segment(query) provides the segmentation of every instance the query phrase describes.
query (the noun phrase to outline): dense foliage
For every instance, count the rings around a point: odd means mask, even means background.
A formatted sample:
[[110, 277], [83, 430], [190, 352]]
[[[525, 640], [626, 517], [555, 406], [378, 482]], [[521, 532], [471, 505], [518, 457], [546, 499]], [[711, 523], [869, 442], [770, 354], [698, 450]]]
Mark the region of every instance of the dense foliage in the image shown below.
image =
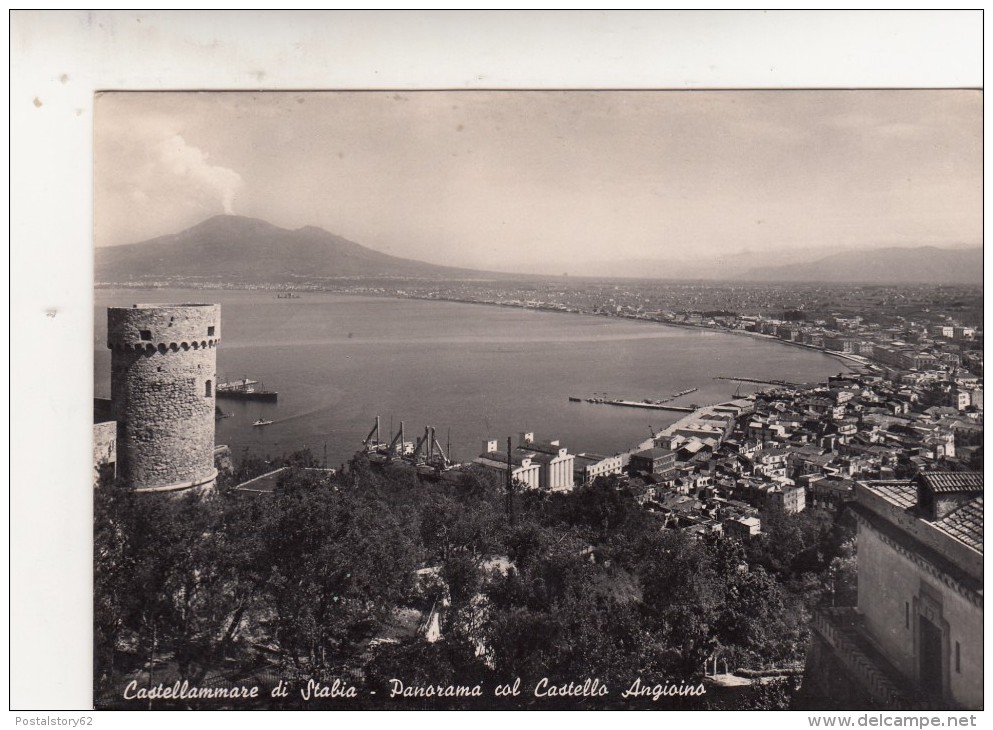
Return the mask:
[[[260, 704], [287, 707], [483, 708], [488, 707], [725, 707], [729, 699], [715, 695], [620, 698], [637, 678], [643, 686], [700, 684], [706, 672], [794, 666], [803, 659], [809, 610], [814, 602], [838, 599], [838, 585], [850, 586], [853, 563], [849, 531], [822, 514], [771, 518], [766, 536], [746, 546], [729, 539], [699, 538], [666, 529], [613, 481], [603, 480], [569, 494], [518, 493], [511, 522], [501, 486], [485, 473], [468, 471], [453, 481], [423, 482], [408, 468], [375, 469], [359, 458], [345, 475], [289, 469], [272, 495], [246, 495], [223, 487], [212, 493], [174, 498], [139, 496], [109, 484], [96, 490], [95, 559], [95, 671], [98, 705], [129, 707], [120, 690], [131, 680], [148, 687], [181, 679], [198, 686], [237, 681], [266, 685]], [[483, 697], [389, 698], [397, 679], [406, 686], [482, 686]], [[532, 688], [545, 678], [552, 687], [593, 680], [610, 689], [606, 696], [535, 697]], [[790, 693], [778, 685], [761, 685], [734, 697], [734, 707], [783, 706]], [[301, 698], [308, 681], [330, 684], [355, 687], [356, 698]], [[441, 641], [426, 641], [420, 623], [440, 608]], [[519, 680], [519, 696], [494, 698], [493, 687]], [[287, 697], [271, 700], [268, 689], [281, 678], [293, 689]], [[185, 700], [156, 706], [218, 707], [216, 700]], [[313, 464], [305, 454], [293, 457], [297, 465]]]

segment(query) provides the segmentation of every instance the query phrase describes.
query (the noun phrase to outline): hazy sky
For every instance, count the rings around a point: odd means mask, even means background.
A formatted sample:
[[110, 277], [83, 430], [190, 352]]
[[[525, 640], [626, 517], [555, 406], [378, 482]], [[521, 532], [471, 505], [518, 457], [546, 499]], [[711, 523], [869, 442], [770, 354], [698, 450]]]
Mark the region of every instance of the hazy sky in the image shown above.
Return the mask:
[[95, 241], [98, 246], [127, 243], [178, 231], [223, 211], [260, 218], [287, 228], [315, 225], [380, 251], [441, 264], [560, 273], [586, 261], [720, 255], [785, 248], [982, 244], [982, 97], [979, 91], [455, 92], [111, 93], [98, 98], [95, 125]]

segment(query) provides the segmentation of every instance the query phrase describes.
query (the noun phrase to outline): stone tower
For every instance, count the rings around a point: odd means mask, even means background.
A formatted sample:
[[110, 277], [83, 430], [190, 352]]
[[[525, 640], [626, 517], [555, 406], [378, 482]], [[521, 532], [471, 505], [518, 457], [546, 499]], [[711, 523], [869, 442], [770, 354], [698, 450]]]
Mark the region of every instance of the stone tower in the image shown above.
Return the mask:
[[220, 304], [136, 304], [129, 308], [108, 308], [108, 346], [112, 351], [112, 371], [111, 394], [114, 416], [117, 422], [118, 473], [135, 491], [169, 491], [212, 486], [216, 479], [213, 456], [215, 424], [216, 348], [220, 340]]

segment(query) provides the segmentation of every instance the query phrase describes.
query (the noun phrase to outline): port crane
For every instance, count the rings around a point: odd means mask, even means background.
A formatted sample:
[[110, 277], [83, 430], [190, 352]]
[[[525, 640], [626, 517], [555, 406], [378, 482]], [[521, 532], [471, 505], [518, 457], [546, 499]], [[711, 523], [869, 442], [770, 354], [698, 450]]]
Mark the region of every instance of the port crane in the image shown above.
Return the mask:
[[419, 438], [413, 450], [412, 461], [418, 465], [426, 465], [433, 468], [446, 469], [453, 464], [437, 439], [435, 427], [426, 425], [424, 435]]
[[382, 444], [380, 437], [380, 417], [376, 416], [374, 426], [362, 443], [368, 451], [376, 451]]
[[409, 442], [405, 441], [404, 434], [404, 424], [401, 420], [399, 429], [387, 448], [388, 453], [391, 455], [396, 455], [402, 457], [406, 456], [408, 453]]
[[[405, 430], [403, 421], [400, 422], [400, 427], [389, 443], [381, 440], [380, 419], [377, 415], [375, 424], [363, 442], [371, 461], [375, 463], [384, 463], [398, 458], [413, 465], [420, 471], [444, 471], [454, 466], [449, 455], [437, 439], [436, 430], [433, 426], [426, 426], [423, 434], [415, 442], [405, 441]], [[450, 452], [450, 438], [448, 451]]]
[[405, 457], [412, 453], [413, 444], [405, 439], [405, 434], [403, 421], [400, 422], [400, 427], [389, 443], [382, 441], [380, 427], [380, 419], [377, 415], [375, 424], [363, 442], [367, 453], [380, 455], [385, 458]]

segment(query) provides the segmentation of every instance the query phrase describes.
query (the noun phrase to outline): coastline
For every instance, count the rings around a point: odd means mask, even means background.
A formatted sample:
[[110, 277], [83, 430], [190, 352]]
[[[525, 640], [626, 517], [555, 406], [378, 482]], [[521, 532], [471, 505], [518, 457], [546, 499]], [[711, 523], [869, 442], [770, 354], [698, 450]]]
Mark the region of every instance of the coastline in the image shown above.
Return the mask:
[[[878, 365], [864, 358], [800, 343], [789, 341], [770, 335], [738, 329], [708, 327], [680, 322], [661, 321], [632, 316], [549, 307], [533, 307], [516, 303], [442, 297], [391, 294], [380, 292], [329, 289], [294, 289], [286, 291], [316, 294], [338, 294], [350, 296], [362, 296], [400, 300], [415, 300], [467, 304], [516, 309], [540, 312], [634, 321], [656, 326], [678, 328], [751, 337], [757, 339], [805, 349], [839, 359], [852, 373], [861, 368], [878, 369]], [[284, 290], [263, 289], [246, 286], [200, 287], [191, 285], [179, 286], [166, 286], [102, 283], [94, 284], [94, 289], [152, 289], [173, 290], [269, 292], [280, 293]]]
[[[523, 306], [509, 303], [481, 301], [443, 297], [398, 296], [394, 295], [361, 293], [367, 295], [398, 299], [416, 299], [426, 301], [443, 301], [467, 304], [485, 305], [552, 313], [577, 315], [640, 322], [650, 325], [687, 329], [708, 332], [746, 336], [761, 340], [797, 347], [820, 353], [840, 360], [851, 371], [855, 371], [856, 367], [869, 368], [877, 366], [863, 358], [800, 343], [789, 341], [770, 335], [738, 329], [718, 328], [682, 323], [654, 320], [637, 317], [604, 313], [585, 312], [568, 309]], [[336, 293], [361, 294], [358, 292], [334, 292]]]

